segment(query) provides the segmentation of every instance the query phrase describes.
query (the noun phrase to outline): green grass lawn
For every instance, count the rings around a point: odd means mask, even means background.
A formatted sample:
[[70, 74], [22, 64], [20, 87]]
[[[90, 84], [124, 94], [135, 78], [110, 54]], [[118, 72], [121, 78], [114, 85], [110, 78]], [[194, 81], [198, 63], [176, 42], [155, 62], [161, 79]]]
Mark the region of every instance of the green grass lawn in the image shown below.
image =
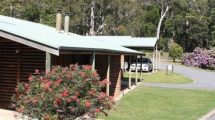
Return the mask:
[[[144, 82], [157, 83], [179, 83], [177, 84], [186, 83], [194, 82], [191, 79], [184, 77], [175, 73], [171, 74], [166, 74], [166, 72], [164, 71], [160, 71], [156, 73], [147, 73], [147, 74], [145, 73], [142, 75], [144, 79]], [[125, 73], [124, 75], [125, 79], [128, 79], [129, 73]], [[132, 73], [132, 77], [134, 80], [135, 76], [135, 73]], [[140, 75], [139, 73], [138, 75]]]
[[197, 90], [184, 90], [176, 89], [158, 88], [142, 87], [141, 85], [129, 93], [118, 102], [111, 111], [110, 110], [109, 116], [105, 117], [103, 116], [99, 116], [99, 118], [102, 118], [106, 120], [196, 120], [214, 108], [215, 108], [215, 91]]

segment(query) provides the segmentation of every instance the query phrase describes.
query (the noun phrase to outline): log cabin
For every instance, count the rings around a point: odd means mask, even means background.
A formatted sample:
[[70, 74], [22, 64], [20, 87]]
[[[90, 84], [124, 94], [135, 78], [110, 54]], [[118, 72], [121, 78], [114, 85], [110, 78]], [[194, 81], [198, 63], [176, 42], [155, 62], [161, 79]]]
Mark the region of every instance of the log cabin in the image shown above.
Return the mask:
[[100, 75], [101, 79], [105, 78], [111, 82], [111, 85], [107, 84], [106, 87], [106, 91], [108, 95], [112, 95], [116, 97], [120, 95], [121, 87], [121, 75], [124, 62], [124, 55], [142, 54], [143, 53], [133, 50], [117, 45], [112, 44], [89, 37], [85, 36], [81, 36], [73, 33], [68, 32], [68, 30], [61, 30], [60, 24], [58, 18], [60, 14], [57, 14], [56, 28], [51, 27], [41, 24], [18, 19], [1, 15], [0, 16], [0, 108], [7, 109], [10, 103], [10, 99], [13, 94], [15, 94], [15, 86], [20, 82], [27, 82], [28, 75], [34, 71], [34, 69], [38, 69], [44, 71], [49, 71], [53, 65], [67, 66], [71, 64], [75, 64], [84, 65], [89, 64], [93, 66], [93, 68], [97, 70]]

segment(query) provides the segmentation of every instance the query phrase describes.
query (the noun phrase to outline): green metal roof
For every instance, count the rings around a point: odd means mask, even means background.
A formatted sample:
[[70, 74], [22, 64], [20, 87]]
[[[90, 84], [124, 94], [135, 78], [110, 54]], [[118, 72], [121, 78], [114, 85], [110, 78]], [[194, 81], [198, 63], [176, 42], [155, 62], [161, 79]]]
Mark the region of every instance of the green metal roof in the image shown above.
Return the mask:
[[[59, 55], [59, 51], [64, 49], [69, 50], [81, 50], [109, 52], [123, 53], [136, 54], [141, 54], [140, 52], [126, 48], [116, 44], [111, 44], [107, 42], [103, 41], [101, 41], [92, 37], [84, 36], [82, 36], [72, 33], [57, 32], [55, 28], [51, 27], [41, 24], [27, 21], [5, 16], [0, 15], [0, 36], [5, 37], [11, 36], [10, 37], [10, 38], [14, 38], [13, 40], [17, 42], [19, 42], [26, 45], [30, 45], [30, 42], [34, 44], [30, 46], [39, 49], [36, 45], [41, 45], [46, 47], [48, 48], [43, 49], [41, 46], [41, 50], [45, 51], [48, 49], [52, 49], [50, 53], [57, 55]], [[19, 38], [23, 38], [21, 40], [17, 39]]]
[[99, 40], [113, 44], [122, 45], [120, 46], [128, 47], [132, 47], [147, 48], [154, 48], [158, 39], [156, 38], [158, 37], [139, 37], [123, 36], [92, 36], [96, 39], [97, 38]]

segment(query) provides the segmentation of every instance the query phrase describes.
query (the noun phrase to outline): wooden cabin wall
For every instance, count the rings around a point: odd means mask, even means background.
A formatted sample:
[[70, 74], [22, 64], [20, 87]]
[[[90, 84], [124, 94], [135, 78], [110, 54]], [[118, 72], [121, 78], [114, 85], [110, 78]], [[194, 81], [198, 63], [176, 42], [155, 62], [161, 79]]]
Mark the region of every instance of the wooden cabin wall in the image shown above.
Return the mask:
[[18, 82], [28, 82], [27, 77], [28, 79], [29, 74], [33, 73], [35, 69], [43, 70], [44, 72], [45, 68], [45, 52], [40, 51], [36, 49], [14, 42], [4, 38], [0, 37], [0, 108], [5, 108], [7, 109], [9, 105], [11, 96], [16, 93], [15, 92], [15, 86], [16, 86]]
[[90, 63], [90, 59], [91, 55], [86, 55], [70, 54], [63, 54], [59, 56], [56, 56], [52, 55], [51, 60], [52, 67], [54, 65], [59, 65], [65, 67], [70, 65], [71, 64], [85, 65], [89, 65]]

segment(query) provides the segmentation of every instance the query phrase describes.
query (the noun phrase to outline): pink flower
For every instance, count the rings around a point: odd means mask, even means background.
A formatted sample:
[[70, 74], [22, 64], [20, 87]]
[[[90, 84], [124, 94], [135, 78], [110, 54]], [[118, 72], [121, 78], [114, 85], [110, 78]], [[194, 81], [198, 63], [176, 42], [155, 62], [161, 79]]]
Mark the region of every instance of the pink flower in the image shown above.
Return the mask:
[[32, 75], [29, 75], [28, 80], [30, 81], [34, 80], [33, 79]]
[[91, 70], [92, 68], [92, 66], [88, 65], [84, 65], [83, 68], [85, 70]]
[[42, 85], [45, 90], [49, 90], [50, 86], [54, 83], [51, 81], [47, 81], [49, 80], [45, 81]]
[[24, 86], [25, 91], [28, 91], [30, 86], [30, 85], [25, 83]]
[[102, 99], [106, 97], [107, 96], [106, 93], [102, 92], [100, 93], [99, 94], [99, 98]]
[[66, 97], [69, 96], [69, 91], [68, 90], [64, 90], [63, 94], [62, 92], [61, 95], [62, 97]]
[[93, 73], [93, 77], [98, 77], [99, 76], [97, 72], [95, 70]]
[[95, 110], [96, 113], [99, 113], [100, 111], [99, 107], [98, 109], [97, 107]]
[[80, 92], [77, 91], [75, 94], [78, 96], [80, 96]]
[[60, 83], [64, 80], [60, 79], [59, 79], [55, 82]]
[[95, 94], [95, 90], [92, 90], [87, 93], [90, 95], [94, 95]]
[[75, 108], [73, 107], [71, 107], [70, 110], [70, 112], [73, 112], [71, 113], [75, 112]]
[[111, 84], [107, 79], [103, 79], [105, 80], [99, 81], [100, 86], [103, 87], [105, 87], [108, 83], [110, 85]]
[[37, 97], [35, 97], [35, 99], [34, 97], [32, 101], [33, 105], [36, 105], [38, 102], [39, 101]]
[[77, 101], [78, 97], [77, 99], [77, 96], [72, 96], [72, 100], [75, 101]]
[[78, 69], [78, 65], [76, 64], [71, 64], [70, 67], [73, 71], [76, 71]]
[[71, 98], [67, 98], [66, 101], [67, 103], [71, 103], [72, 101], [72, 99]]
[[55, 99], [54, 104], [56, 105], [54, 106], [59, 105], [62, 103], [61, 99]]
[[85, 100], [85, 105], [88, 109], [91, 105], [91, 102], [87, 100], [86, 102]]
[[34, 74], [40, 74], [40, 71], [37, 69], [35, 69]]

